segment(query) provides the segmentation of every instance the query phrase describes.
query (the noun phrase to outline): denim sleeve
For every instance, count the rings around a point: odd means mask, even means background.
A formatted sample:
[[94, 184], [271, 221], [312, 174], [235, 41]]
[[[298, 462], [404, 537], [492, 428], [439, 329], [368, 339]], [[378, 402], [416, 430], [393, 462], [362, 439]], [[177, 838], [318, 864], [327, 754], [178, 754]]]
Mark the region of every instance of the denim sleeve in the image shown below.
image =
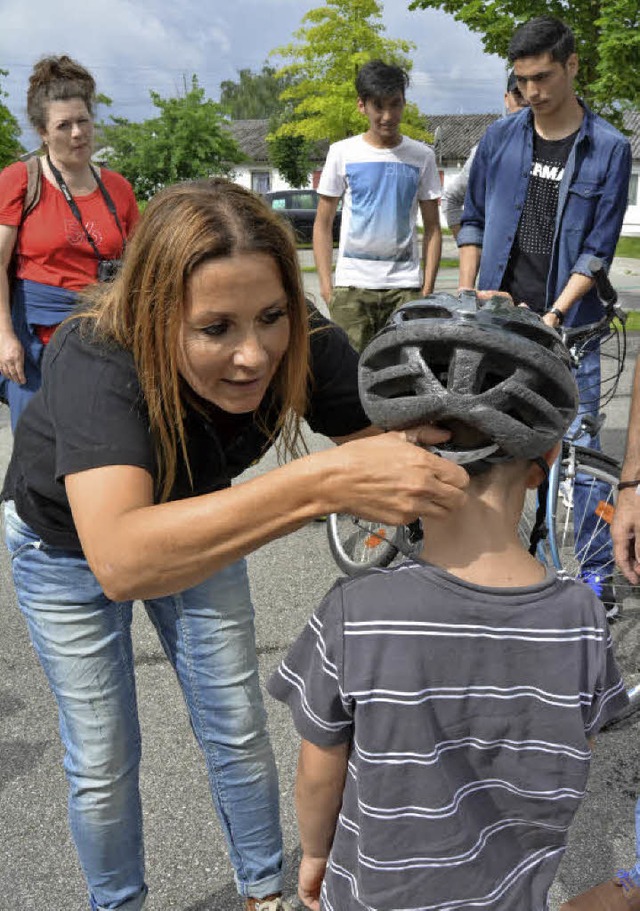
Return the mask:
[[602, 259], [607, 265], [611, 264], [620, 233], [627, 205], [629, 180], [631, 172], [631, 151], [629, 141], [618, 142], [611, 156], [607, 171], [608, 178], [598, 204], [591, 229], [585, 237], [578, 257], [571, 270], [572, 273], [579, 273], [591, 277], [591, 273], [588, 265], [591, 257], [596, 256]]
[[486, 188], [488, 172], [488, 163], [490, 155], [489, 142], [486, 133], [478, 146], [470, 167], [469, 178], [464, 199], [464, 206], [461, 223], [461, 229], [457, 238], [458, 247], [468, 245], [483, 246], [485, 222]]

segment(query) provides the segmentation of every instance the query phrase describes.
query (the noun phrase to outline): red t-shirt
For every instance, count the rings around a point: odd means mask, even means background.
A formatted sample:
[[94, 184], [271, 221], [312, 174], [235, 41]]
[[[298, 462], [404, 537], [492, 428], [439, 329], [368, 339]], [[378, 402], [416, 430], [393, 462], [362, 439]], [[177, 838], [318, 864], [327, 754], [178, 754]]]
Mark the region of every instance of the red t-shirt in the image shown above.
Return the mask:
[[[97, 280], [97, 258], [81, 227], [60, 190], [54, 186], [42, 175], [40, 200], [21, 225], [23, 203], [27, 187], [27, 170], [23, 162], [17, 162], [0, 171], [0, 224], [20, 227], [16, 246], [17, 260], [17, 277], [71, 290], [78, 291]], [[89, 195], [74, 197], [84, 224], [92, 236], [103, 259], [118, 259], [122, 253], [122, 238], [114, 218], [109, 211], [99, 188]], [[100, 177], [115, 206], [125, 237], [129, 236], [139, 218], [139, 211], [132, 188], [128, 181], [114, 171], [101, 168]]]

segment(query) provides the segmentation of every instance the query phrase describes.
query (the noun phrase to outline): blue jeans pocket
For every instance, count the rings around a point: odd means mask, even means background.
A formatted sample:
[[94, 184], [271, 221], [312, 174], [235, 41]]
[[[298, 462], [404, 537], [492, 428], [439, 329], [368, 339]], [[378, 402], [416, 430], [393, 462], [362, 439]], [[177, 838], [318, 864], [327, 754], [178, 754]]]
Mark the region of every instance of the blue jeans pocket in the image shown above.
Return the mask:
[[5, 536], [5, 540], [11, 559], [15, 559], [23, 550], [30, 548], [40, 549], [44, 542], [22, 521], [18, 515], [13, 501], [5, 501], [3, 505]]

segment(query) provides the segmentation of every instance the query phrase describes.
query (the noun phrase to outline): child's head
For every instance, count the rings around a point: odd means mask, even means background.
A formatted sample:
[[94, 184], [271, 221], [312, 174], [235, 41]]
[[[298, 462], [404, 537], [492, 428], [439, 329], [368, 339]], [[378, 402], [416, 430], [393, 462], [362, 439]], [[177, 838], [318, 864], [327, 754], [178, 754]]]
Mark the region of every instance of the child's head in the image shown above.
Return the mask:
[[356, 88], [358, 95], [358, 109], [368, 119], [370, 138], [378, 145], [395, 145], [399, 139], [399, 128], [405, 105], [405, 91], [409, 81], [407, 73], [399, 66], [387, 64], [380, 60], [373, 60], [362, 66], [356, 77]]
[[458, 298], [448, 294], [433, 295], [400, 307], [383, 330], [372, 341], [361, 356], [359, 372], [360, 396], [371, 422], [386, 429], [401, 429], [423, 423], [436, 423], [453, 431], [444, 455], [464, 465], [471, 475], [481, 474], [493, 465], [519, 461], [525, 473], [529, 464], [551, 452], [563, 436], [577, 412], [578, 394], [567, 350], [555, 330], [548, 328], [532, 310], [514, 307], [505, 297], [494, 297], [480, 307], [474, 292], [465, 292]]

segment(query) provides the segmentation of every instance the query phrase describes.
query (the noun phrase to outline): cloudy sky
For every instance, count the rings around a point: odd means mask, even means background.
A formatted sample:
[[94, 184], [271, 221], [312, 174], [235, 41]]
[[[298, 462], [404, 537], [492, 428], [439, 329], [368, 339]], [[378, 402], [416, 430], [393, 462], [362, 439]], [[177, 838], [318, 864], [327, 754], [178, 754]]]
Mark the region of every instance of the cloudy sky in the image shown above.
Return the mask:
[[[221, 81], [235, 78], [240, 68], [260, 69], [271, 50], [289, 41], [307, 10], [323, 5], [320, 0], [159, 0], [0, 0], [0, 68], [10, 71], [1, 83], [9, 96], [5, 101], [23, 127], [23, 143], [30, 147], [34, 138], [26, 119], [26, 87], [33, 62], [42, 55], [68, 53], [94, 72], [99, 90], [114, 99], [111, 113], [137, 121], [153, 115], [148, 92], [152, 88], [164, 96], [175, 95], [194, 72], [210, 98], [218, 100]], [[505, 70], [502, 60], [484, 55], [479, 39], [448, 15], [434, 10], [409, 12], [409, 0], [384, 0], [384, 21], [387, 37], [414, 40], [412, 85], [409, 96], [426, 114], [501, 112]]]

